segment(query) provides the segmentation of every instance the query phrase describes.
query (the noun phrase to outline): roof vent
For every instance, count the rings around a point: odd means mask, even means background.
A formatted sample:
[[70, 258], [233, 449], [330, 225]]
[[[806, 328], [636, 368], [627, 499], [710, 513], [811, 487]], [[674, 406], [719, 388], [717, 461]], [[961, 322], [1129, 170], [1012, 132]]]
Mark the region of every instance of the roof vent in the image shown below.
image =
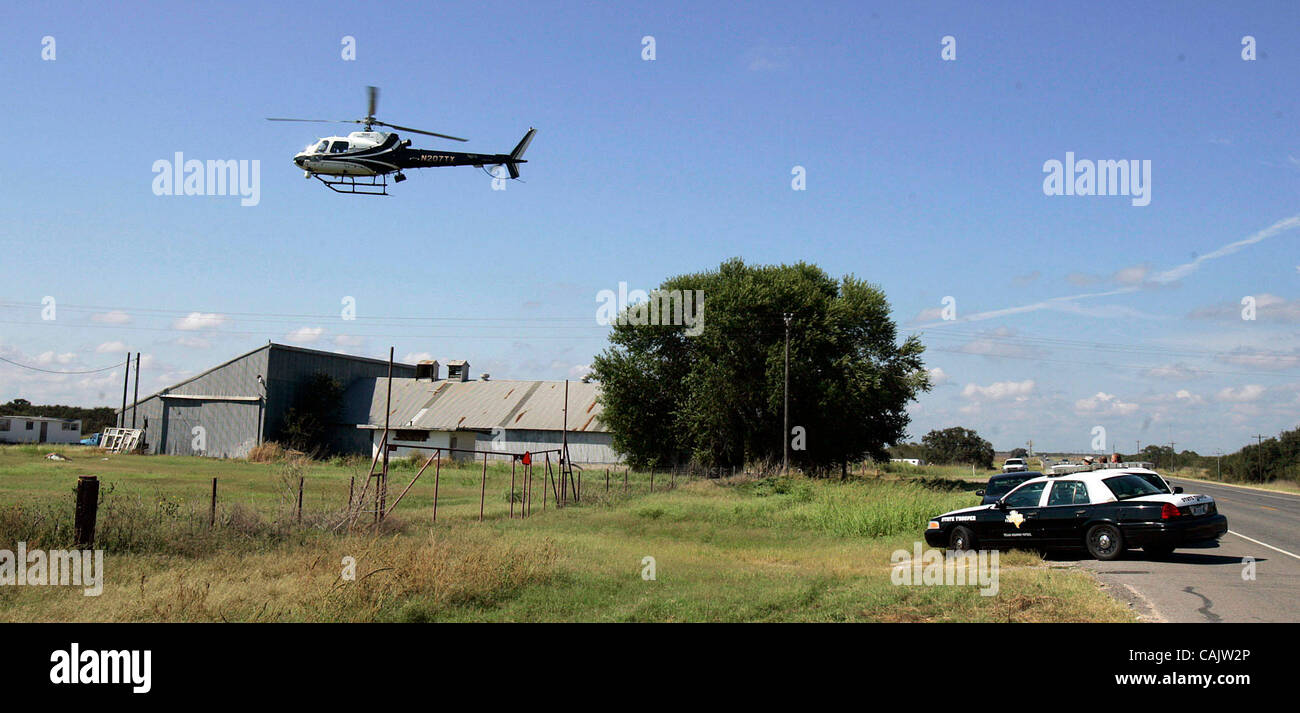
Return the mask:
[[490, 380], [490, 374], [485, 372], [480, 375], [480, 380], [485, 382]]
[[415, 378], [418, 380], [423, 379], [427, 379], [431, 381], [438, 380], [439, 376], [439, 363], [435, 360], [422, 360], [416, 364]]
[[462, 360], [452, 360], [448, 362], [448, 375], [447, 377], [449, 381], [459, 381], [463, 382], [468, 381], [469, 369], [469, 362]]

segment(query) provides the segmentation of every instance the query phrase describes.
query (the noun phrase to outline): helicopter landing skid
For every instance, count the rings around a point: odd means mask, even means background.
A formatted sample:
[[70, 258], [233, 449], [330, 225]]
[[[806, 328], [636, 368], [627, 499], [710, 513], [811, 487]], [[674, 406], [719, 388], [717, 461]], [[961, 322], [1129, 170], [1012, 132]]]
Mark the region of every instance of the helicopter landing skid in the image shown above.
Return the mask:
[[350, 176], [323, 176], [319, 174], [311, 174], [333, 191], [344, 194], [385, 196], [389, 195], [386, 191], [387, 186], [386, 175], [380, 175], [363, 177], [370, 180], [358, 180], [358, 177]]

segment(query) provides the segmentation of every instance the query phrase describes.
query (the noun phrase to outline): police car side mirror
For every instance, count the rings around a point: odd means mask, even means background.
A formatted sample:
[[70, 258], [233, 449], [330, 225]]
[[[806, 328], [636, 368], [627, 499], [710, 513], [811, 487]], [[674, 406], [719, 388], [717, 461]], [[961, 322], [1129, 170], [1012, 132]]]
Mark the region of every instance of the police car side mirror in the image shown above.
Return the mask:
[[1184, 492], [1184, 488], [1180, 486], [1175, 486], [1173, 492], [1176, 494], [1180, 494]]
[[984, 489], [980, 489], [975, 492], [975, 495], [982, 497], [986, 494]]

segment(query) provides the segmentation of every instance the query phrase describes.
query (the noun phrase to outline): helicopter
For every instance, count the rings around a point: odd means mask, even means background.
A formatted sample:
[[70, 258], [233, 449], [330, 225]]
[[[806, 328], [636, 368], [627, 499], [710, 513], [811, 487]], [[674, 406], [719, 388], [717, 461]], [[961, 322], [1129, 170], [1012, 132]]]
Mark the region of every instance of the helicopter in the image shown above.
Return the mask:
[[375, 86], [368, 86], [368, 113], [364, 118], [353, 120], [323, 120], [288, 118], [267, 118], [272, 121], [361, 124], [365, 130], [352, 132], [347, 135], [320, 138], [295, 155], [293, 162], [304, 171], [304, 178], [316, 178], [334, 192], [358, 195], [387, 195], [387, 176], [393, 174], [395, 184], [406, 180], [405, 169], [447, 166], [505, 166], [511, 179], [519, 179], [519, 164], [526, 163], [523, 156], [537, 131], [531, 127], [510, 154], [479, 154], [412, 148], [410, 139], [403, 139], [396, 133], [372, 130], [377, 126], [461, 142], [468, 139], [381, 122], [375, 118], [378, 90]]

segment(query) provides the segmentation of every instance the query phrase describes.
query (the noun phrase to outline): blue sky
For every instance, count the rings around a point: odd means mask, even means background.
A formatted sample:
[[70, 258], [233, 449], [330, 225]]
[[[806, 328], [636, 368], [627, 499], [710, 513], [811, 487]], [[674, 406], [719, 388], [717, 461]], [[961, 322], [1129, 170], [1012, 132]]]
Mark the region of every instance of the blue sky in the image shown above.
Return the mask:
[[[933, 3], [907, 8], [894, 3], [505, 3], [461, 4], [226, 3], [211, 7], [61, 3], [10, 8], [0, 31], [0, 88], [9, 99], [9, 146], [0, 195], [0, 357], [60, 372], [108, 367], [130, 350], [146, 354], [141, 390], [150, 392], [270, 340], [365, 354], [462, 358], [502, 379], [578, 376], [605, 342], [594, 296], [621, 283], [644, 289], [736, 256], [754, 263], [807, 261], [881, 285], [903, 330], [921, 332], [938, 385], [914, 406], [912, 436], [958, 424], [975, 428], [999, 446], [1088, 451], [1100, 425], [1113, 448], [1170, 441], [1208, 453], [1295, 426], [1300, 408], [1300, 47], [1297, 3]], [[267, 116], [354, 118], [364, 114], [366, 84], [380, 85], [380, 119], [472, 139], [462, 146], [423, 137], [415, 145], [503, 153], [536, 125], [522, 181], [495, 192], [476, 168], [417, 170], [386, 199], [336, 196], [292, 166], [292, 155], [332, 126], [265, 122]], [[154, 196], [152, 164], [179, 151], [188, 158], [259, 160], [260, 203], [244, 208], [236, 196]], [[1045, 196], [1043, 163], [1077, 158], [1151, 161], [1151, 203], [1137, 208], [1125, 196]], [[95, 405], [118, 402], [121, 373], [45, 374], [0, 363], [0, 397]], [[357, 320], [340, 319], [343, 298], [355, 297]], [[936, 312], [950, 295], [958, 319], [944, 322]], [[343, 36], [356, 39], [356, 61], [341, 59]], [[791, 190], [794, 166], [806, 169], [806, 191]], [[940, 58], [945, 35], [956, 38], [956, 60]], [[1257, 60], [1241, 59], [1245, 35], [1255, 37]], [[55, 297], [56, 319], [40, 319], [45, 296]], [[1255, 298], [1256, 320], [1240, 318], [1245, 296]], [[655, 37], [655, 61], [641, 59], [646, 35]], [[55, 38], [55, 60], [40, 56], [46, 35]]]

